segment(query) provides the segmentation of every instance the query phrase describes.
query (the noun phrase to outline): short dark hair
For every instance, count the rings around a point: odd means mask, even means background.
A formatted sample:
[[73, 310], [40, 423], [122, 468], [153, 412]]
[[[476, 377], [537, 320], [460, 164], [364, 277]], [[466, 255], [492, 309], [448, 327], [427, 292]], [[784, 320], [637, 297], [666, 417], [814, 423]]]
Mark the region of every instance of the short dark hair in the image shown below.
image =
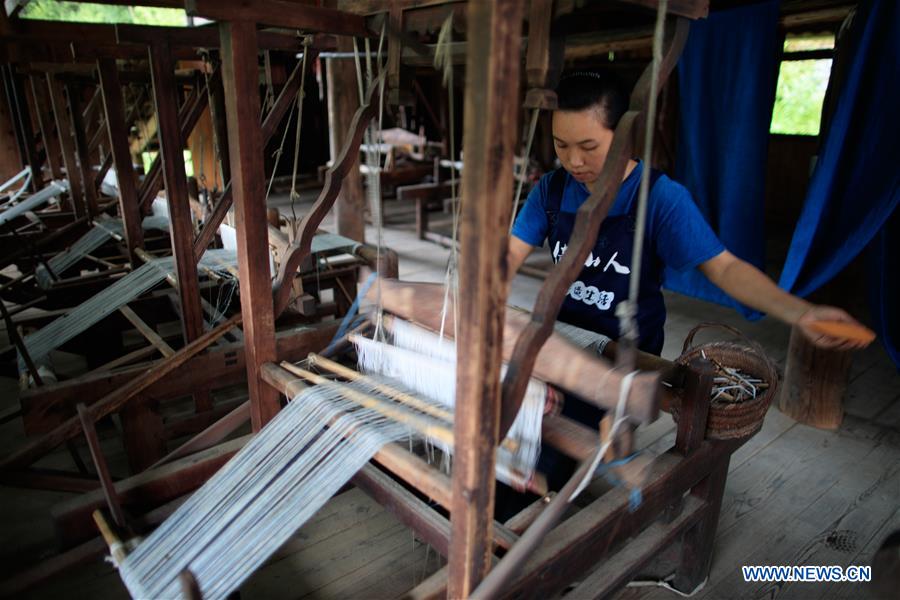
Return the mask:
[[611, 73], [600, 71], [574, 71], [563, 74], [556, 89], [559, 110], [568, 111], [579, 111], [591, 108], [598, 108], [603, 125], [609, 129], [614, 129], [627, 109], [627, 97], [619, 80]]

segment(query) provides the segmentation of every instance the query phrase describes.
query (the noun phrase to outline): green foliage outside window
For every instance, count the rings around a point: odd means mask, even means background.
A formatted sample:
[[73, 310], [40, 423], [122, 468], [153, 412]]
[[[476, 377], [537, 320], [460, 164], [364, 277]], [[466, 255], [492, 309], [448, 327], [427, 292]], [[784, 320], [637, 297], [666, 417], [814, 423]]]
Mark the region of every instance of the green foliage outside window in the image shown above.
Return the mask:
[[119, 6], [102, 4], [69, 2], [54, 0], [33, 0], [25, 6], [20, 14], [21, 18], [81, 22], [108, 23], [128, 23], [169, 26], [183, 26], [187, 24], [185, 11], [180, 9], [133, 6]]
[[[192, 154], [190, 150], [184, 150], [183, 155], [185, 166], [186, 177], [194, 177], [194, 172], [192, 158]], [[144, 170], [145, 172], [149, 171], [151, 165], [153, 161], [157, 156], [157, 152], [153, 151], [146, 151], [141, 154]]]
[[[776, 91], [776, 96], [770, 132], [776, 134], [819, 135], [822, 106], [830, 75], [832, 59], [823, 58], [806, 60], [786, 60], [781, 62]], [[834, 45], [834, 36], [818, 36], [814, 37], [788, 37], [783, 48], [786, 53], [814, 50], [832, 49]]]

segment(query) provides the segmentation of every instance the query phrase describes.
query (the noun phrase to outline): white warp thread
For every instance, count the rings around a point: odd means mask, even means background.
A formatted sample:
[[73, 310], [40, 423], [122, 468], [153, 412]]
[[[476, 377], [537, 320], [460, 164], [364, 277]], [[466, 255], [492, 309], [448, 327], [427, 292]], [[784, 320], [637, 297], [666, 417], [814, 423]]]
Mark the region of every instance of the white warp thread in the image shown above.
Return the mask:
[[115, 235], [123, 236], [124, 228], [120, 219], [107, 218], [96, 221], [93, 227], [67, 249], [53, 256], [48, 262], [49, 272], [43, 264], [38, 266], [35, 272], [35, 277], [40, 287], [47, 290], [53, 282], [52, 273], [58, 277], [89, 254], [101, 246]]
[[20, 192], [25, 189], [30, 181], [31, 169], [27, 165], [25, 168], [2, 184], [0, 184], [0, 193], [4, 192], [16, 183], [24, 178], [27, 178], [26, 183], [23, 184], [18, 192]]
[[[164, 257], [146, 263], [97, 294], [39, 330], [25, 337], [24, 342], [28, 353], [35, 362], [41, 361], [52, 351], [160, 283], [175, 270], [173, 257]], [[219, 270], [236, 266], [237, 258], [233, 252], [225, 250], [208, 250], [198, 265], [211, 270]], [[19, 363], [20, 372], [25, 370], [24, 362], [20, 356]]]
[[[125, 559], [119, 573], [134, 598], [172, 598], [180, 596], [179, 573], [190, 568], [205, 599], [223, 598], [236, 589], [275, 552], [385, 444], [403, 439], [409, 434], [408, 428], [343, 398], [344, 384], [329, 383], [304, 390], [237, 454]], [[348, 384], [352, 388], [377, 396], [375, 392], [362, 385]]]
[[16, 204], [5, 209], [0, 215], [0, 225], [3, 225], [12, 220], [41, 205], [46, 203], [52, 198], [56, 197], [69, 190], [69, 185], [67, 180], [62, 180], [58, 181], [53, 181], [41, 190], [30, 196], [26, 199]]
[[[367, 373], [376, 373], [392, 379], [416, 393], [437, 402], [444, 407], [454, 409], [456, 393], [456, 349], [454, 340], [442, 338], [429, 331], [399, 319], [393, 319], [390, 325], [394, 346], [364, 338], [354, 338], [360, 370]], [[541, 446], [541, 429], [547, 393], [546, 383], [530, 379], [520, 410], [505, 438], [513, 442], [514, 452], [501, 445], [497, 452], [497, 478], [502, 482], [522, 488], [533, 475]], [[506, 374], [504, 365], [500, 375]], [[445, 451], [450, 450], [434, 443]]]

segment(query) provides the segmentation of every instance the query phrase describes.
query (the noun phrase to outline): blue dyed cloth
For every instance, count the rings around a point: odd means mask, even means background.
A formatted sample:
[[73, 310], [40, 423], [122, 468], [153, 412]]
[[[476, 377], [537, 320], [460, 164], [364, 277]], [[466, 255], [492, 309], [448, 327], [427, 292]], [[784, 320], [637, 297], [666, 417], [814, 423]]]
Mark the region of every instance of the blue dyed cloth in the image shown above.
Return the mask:
[[[779, 43], [777, 32], [779, 2], [775, 0], [732, 9], [711, 12], [708, 19], [692, 22], [688, 40], [678, 65], [680, 97], [680, 127], [675, 178], [689, 190], [703, 215], [730, 252], [761, 269], [764, 265], [764, 205], [767, 147], [776, 84]], [[757, 317], [761, 314], [737, 303], [695, 270], [681, 271], [670, 269], [665, 274], [665, 287], [674, 291], [737, 308], [747, 317]]]
[[[900, 335], [897, 318], [897, 263], [900, 252], [896, 221], [888, 223], [900, 199], [900, 171], [897, 166], [900, 155], [900, 116], [897, 109], [900, 96], [900, 4], [894, 0], [870, 0], [861, 2], [850, 28], [839, 42], [850, 51], [852, 58], [847, 77], [838, 93], [838, 98], [810, 184], [802, 213], [797, 225], [779, 285], [801, 296], [806, 296], [832, 279], [870, 243], [869, 259], [872, 277], [872, 309], [879, 335], [896, 364], [900, 367], [900, 354], [896, 348]], [[894, 235], [887, 234], [892, 226]]]

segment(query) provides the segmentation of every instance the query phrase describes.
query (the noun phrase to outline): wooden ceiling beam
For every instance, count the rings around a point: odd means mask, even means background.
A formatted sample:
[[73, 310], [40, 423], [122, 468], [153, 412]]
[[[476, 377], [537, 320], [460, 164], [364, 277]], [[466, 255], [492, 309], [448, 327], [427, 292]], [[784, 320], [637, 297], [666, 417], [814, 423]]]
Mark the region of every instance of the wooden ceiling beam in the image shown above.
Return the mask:
[[[693, 19], [706, 18], [709, 13], [709, 0], [669, 0], [667, 6], [667, 14], [681, 16]], [[624, 4], [632, 4], [648, 8], [655, 12], [660, 0], [617, 0], [617, 2]]]
[[119, 0], [68, 0], [74, 2], [111, 5], [132, 6], [141, 6], [157, 8], [184, 9], [184, 4], [183, 0], [131, 0], [127, 1]]
[[[185, 27], [165, 27], [125, 24], [115, 24], [116, 40], [121, 44], [138, 44], [147, 45], [159, 40], [166, 40], [170, 47], [217, 48], [221, 45], [218, 30], [215, 26]], [[261, 31], [257, 33], [260, 50], [275, 50], [298, 51], [302, 48], [300, 40], [296, 35], [266, 31]]]
[[185, 4], [187, 13], [192, 16], [198, 16], [219, 21], [238, 21], [251, 22], [273, 27], [314, 32], [365, 37], [369, 37], [373, 35], [366, 25], [365, 18], [360, 15], [334, 9], [311, 6], [306, 3], [288, 0], [255, 0], [251, 3], [240, 0], [186, 0]]
[[[388, 11], [385, 0], [338, 0], [337, 7], [339, 10], [360, 15], [371, 15]], [[396, 0], [396, 3], [401, 10], [405, 10], [430, 7], [464, 2], [464, 0]]]

